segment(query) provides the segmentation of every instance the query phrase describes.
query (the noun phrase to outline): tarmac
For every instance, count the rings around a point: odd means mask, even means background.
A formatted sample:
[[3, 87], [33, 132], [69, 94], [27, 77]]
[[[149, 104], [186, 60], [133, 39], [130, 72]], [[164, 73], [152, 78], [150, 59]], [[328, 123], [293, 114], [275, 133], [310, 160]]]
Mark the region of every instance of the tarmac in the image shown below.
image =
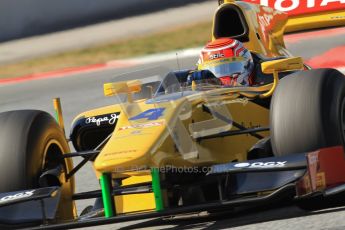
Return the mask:
[[192, 24], [204, 21], [210, 21], [217, 6], [217, 1], [212, 0], [195, 4], [192, 4], [180, 7], [172, 8], [152, 13], [120, 19], [68, 30], [37, 36], [0, 43], [0, 65], [38, 57], [60, 53], [66, 51], [85, 48], [102, 44], [117, 40], [120, 40], [153, 33], [187, 24]]

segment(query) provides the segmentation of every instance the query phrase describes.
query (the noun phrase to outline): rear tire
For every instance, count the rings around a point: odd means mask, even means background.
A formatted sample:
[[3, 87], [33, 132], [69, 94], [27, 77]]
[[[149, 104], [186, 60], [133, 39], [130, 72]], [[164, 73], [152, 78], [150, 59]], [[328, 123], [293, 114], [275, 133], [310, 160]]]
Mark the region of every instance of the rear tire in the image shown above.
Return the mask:
[[[39, 178], [43, 171], [53, 168], [61, 164], [64, 168], [64, 172], [71, 170], [72, 166], [71, 160], [61, 161], [60, 155], [69, 152], [69, 147], [62, 130], [51, 116], [46, 112], [34, 110], [19, 110], [0, 113], [0, 192], [6, 192], [30, 189], [39, 188]], [[67, 182], [63, 181], [61, 186], [62, 192], [57, 215], [58, 220], [74, 219], [75, 215], [75, 206], [71, 197], [74, 191], [74, 179]]]
[[344, 111], [345, 107], [345, 78], [343, 74], [334, 69], [314, 69], [316, 70], [302, 71], [287, 76], [281, 80], [276, 89], [271, 102], [270, 121], [272, 148], [275, 156], [282, 156], [297, 153], [309, 152], [321, 148], [340, 145], [344, 145], [345, 115]]

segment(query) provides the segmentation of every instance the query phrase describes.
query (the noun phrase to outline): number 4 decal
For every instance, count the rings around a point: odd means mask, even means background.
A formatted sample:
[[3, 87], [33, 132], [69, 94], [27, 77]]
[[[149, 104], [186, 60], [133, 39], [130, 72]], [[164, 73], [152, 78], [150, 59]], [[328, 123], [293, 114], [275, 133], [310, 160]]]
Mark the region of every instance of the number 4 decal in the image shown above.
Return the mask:
[[165, 108], [153, 108], [155, 109], [150, 109], [143, 112], [139, 114], [138, 115], [131, 118], [128, 120], [135, 120], [144, 119], [146, 118], [148, 120], [156, 120], [163, 115]]

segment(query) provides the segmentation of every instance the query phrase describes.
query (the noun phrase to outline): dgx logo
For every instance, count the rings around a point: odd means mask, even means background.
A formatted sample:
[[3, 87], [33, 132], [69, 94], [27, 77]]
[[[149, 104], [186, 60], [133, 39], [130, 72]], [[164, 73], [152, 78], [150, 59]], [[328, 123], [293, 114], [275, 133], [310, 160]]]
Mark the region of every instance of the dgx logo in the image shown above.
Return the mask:
[[276, 162], [258, 162], [250, 163], [246, 162], [235, 164], [234, 167], [239, 168], [269, 168], [280, 167], [284, 167], [287, 162], [287, 161], [278, 162], [280, 161]]

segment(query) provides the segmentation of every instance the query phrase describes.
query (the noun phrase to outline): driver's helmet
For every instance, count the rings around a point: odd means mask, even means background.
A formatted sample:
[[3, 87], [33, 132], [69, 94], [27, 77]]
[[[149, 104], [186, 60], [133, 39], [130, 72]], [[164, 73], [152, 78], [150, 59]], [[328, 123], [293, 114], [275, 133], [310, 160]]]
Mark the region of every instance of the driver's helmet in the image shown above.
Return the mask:
[[208, 70], [212, 72], [216, 77], [220, 79], [223, 85], [230, 86], [238, 86], [242, 85], [247, 86], [252, 85], [252, 74], [254, 66], [253, 58], [248, 50], [244, 47], [242, 43], [234, 39], [228, 38], [221, 38], [210, 42], [202, 49], [198, 63], [198, 70]]

